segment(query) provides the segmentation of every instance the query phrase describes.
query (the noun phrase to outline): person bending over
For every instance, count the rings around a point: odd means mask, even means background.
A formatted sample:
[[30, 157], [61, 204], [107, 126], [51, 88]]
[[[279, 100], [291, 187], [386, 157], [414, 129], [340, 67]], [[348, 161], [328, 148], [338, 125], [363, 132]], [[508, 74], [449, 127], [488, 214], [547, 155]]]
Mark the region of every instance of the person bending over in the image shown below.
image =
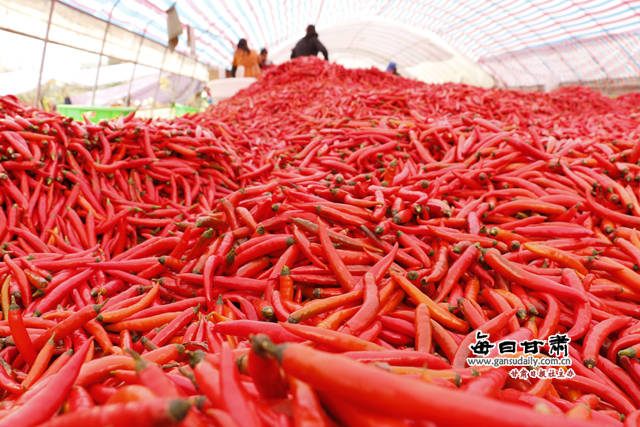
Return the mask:
[[328, 53], [325, 47], [320, 41], [314, 25], [309, 25], [306, 30], [306, 35], [298, 41], [291, 53], [291, 59], [302, 56], [316, 56], [320, 51], [323, 55], [325, 60], [328, 60]]

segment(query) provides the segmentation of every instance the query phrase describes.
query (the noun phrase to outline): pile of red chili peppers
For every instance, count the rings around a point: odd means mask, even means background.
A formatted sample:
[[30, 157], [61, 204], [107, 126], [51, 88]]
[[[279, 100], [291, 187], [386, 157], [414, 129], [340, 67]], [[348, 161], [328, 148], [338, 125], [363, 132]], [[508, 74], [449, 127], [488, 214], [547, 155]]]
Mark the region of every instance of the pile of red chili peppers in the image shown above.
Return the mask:
[[[311, 58], [300, 58], [267, 72], [256, 84], [205, 112], [168, 121], [138, 119], [132, 115], [91, 125], [21, 105], [14, 96], [0, 97], [0, 343], [0, 426], [172, 425], [257, 426], [612, 425], [639, 426], [640, 413], [640, 98], [637, 93], [610, 99], [584, 88], [564, 88], [548, 94], [486, 89], [457, 84], [428, 85], [373, 70], [350, 70]], [[491, 342], [545, 340], [559, 333], [568, 335], [571, 378], [513, 377], [511, 367], [467, 366], [478, 331], [489, 334]], [[548, 359], [550, 346], [544, 345], [537, 356]]]

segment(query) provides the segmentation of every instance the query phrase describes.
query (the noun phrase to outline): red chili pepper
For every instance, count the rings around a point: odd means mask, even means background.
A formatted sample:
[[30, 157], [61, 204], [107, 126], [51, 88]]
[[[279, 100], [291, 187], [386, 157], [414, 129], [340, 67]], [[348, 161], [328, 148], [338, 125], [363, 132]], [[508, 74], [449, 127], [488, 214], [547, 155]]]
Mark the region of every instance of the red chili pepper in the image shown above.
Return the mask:
[[95, 406], [94, 402], [90, 395], [84, 387], [78, 386], [73, 386], [69, 392], [69, 396], [67, 400], [67, 413], [70, 413], [89, 408]]
[[364, 287], [363, 304], [359, 310], [350, 320], [346, 322], [346, 326], [353, 332], [358, 332], [365, 328], [375, 317], [377, 313], [379, 305], [378, 290], [375, 277], [368, 271], [364, 276]]
[[97, 317], [98, 320], [102, 322], [109, 322], [113, 323], [128, 317], [145, 308], [155, 299], [159, 289], [159, 285], [155, 284], [140, 300], [130, 306], [121, 308], [117, 310], [107, 311], [102, 312]]
[[230, 413], [235, 421], [240, 425], [260, 425], [255, 411], [242, 388], [239, 379], [238, 373], [232, 358], [231, 349], [225, 344], [223, 344], [221, 353], [220, 374], [220, 382], [221, 398], [224, 405]]
[[314, 264], [322, 269], [327, 270], [327, 266], [319, 259], [315, 256], [311, 250], [309, 241], [306, 237], [298, 228], [294, 223], [293, 228], [293, 233], [297, 244], [300, 248], [304, 255]]
[[96, 317], [102, 307], [101, 305], [87, 305], [59, 323], [55, 326], [39, 336], [33, 342], [35, 348], [40, 349], [54, 334], [57, 339], [62, 339], [73, 333], [75, 331], [82, 327], [89, 321]]
[[634, 406], [630, 400], [620, 392], [611, 387], [606, 386], [601, 383], [585, 377], [577, 376], [571, 379], [556, 380], [559, 384], [570, 386], [584, 392], [593, 393], [610, 403], [624, 414], [628, 414], [634, 410]]
[[30, 426], [38, 425], [52, 417], [66, 398], [78, 375], [83, 362], [89, 350], [92, 341], [88, 340], [83, 344], [65, 366], [49, 381], [45, 387], [41, 389], [35, 394], [22, 406], [0, 420], [0, 425], [9, 426], [18, 423], [19, 425]]
[[320, 426], [329, 426], [331, 423], [322, 408], [316, 393], [309, 385], [290, 376], [290, 385], [293, 395], [293, 406], [292, 411], [293, 423], [295, 427], [300, 427], [309, 425]]
[[600, 358], [597, 365], [605, 375], [614, 381], [631, 399], [637, 406], [640, 401], [640, 388], [636, 382], [632, 379], [630, 375], [626, 373], [624, 369], [609, 360], [605, 358]]
[[33, 362], [31, 368], [22, 383], [22, 387], [26, 389], [30, 388], [42, 375], [46, 368], [52, 356], [55, 349], [55, 345], [53, 340], [54, 336], [51, 338], [40, 351]]
[[48, 427], [67, 426], [80, 426], [89, 424], [102, 425], [109, 424], [115, 426], [125, 426], [134, 423], [141, 426], [149, 426], [161, 424], [176, 424], [183, 420], [191, 406], [190, 402], [184, 399], [168, 399], [158, 398], [141, 401], [125, 402], [83, 409], [56, 417], [43, 424]]
[[359, 408], [358, 406], [347, 403], [338, 398], [334, 397], [329, 393], [320, 393], [323, 404], [327, 406], [331, 414], [344, 424], [353, 423], [359, 423], [362, 425], [383, 425], [391, 427], [396, 426], [403, 426], [407, 424], [407, 421], [388, 416], [381, 415]]
[[5, 254], [3, 258], [4, 262], [8, 266], [11, 273], [15, 278], [20, 288], [21, 298], [22, 302], [25, 307], [29, 306], [31, 302], [31, 290], [26, 276], [24, 272], [9, 256]]
[[582, 358], [584, 363], [588, 368], [592, 368], [596, 365], [598, 358], [598, 354], [604, 340], [609, 334], [626, 326], [628, 326], [632, 319], [625, 316], [616, 316], [599, 323], [588, 331], [584, 339], [583, 344]]
[[169, 322], [156, 336], [151, 339], [151, 343], [157, 346], [161, 346], [168, 342], [173, 336], [176, 332], [184, 327], [196, 316], [198, 310], [198, 306], [193, 309], [188, 309], [184, 311], [179, 315]]
[[247, 249], [242, 250], [239, 246], [237, 250], [237, 254], [235, 257], [235, 265], [238, 266], [242, 265], [248, 261], [257, 257], [271, 253], [285, 248], [295, 243], [290, 235], [283, 235], [281, 236], [265, 236], [267, 239], [256, 244]]
[[[575, 319], [571, 328], [567, 331], [567, 335], [573, 340], [581, 338], [588, 330], [590, 326], [592, 318], [591, 305], [588, 303], [584, 303], [578, 305], [575, 309]], [[570, 286], [577, 288], [582, 286], [577, 276], [573, 271], [565, 269], [563, 272], [563, 281]]]
[[46, 371], [42, 374], [38, 383], [42, 383], [44, 379], [55, 374], [60, 371], [65, 364], [69, 361], [73, 354], [73, 350], [69, 349], [56, 358], [55, 361], [50, 364]]
[[285, 264], [281, 270], [279, 282], [279, 289], [281, 297], [286, 300], [291, 301], [293, 298], [293, 280], [291, 276], [289, 268]]
[[506, 369], [501, 368], [497, 368], [484, 373], [478, 378], [471, 381], [465, 390], [470, 393], [485, 396], [495, 396], [504, 385], [508, 377], [508, 373]]
[[564, 266], [574, 269], [582, 274], [586, 274], [587, 270], [577, 257], [576, 257], [571, 254], [556, 248], [553, 248], [530, 242], [524, 244], [525, 249], [529, 250], [537, 254], [553, 260]]
[[16, 346], [22, 356], [28, 364], [32, 365], [36, 357], [36, 351], [24, 323], [22, 315], [22, 311], [16, 303], [12, 296], [12, 302], [9, 307], [8, 318], [9, 326], [11, 331], [11, 335]]
[[410, 297], [412, 299], [418, 303], [423, 303], [427, 305], [430, 311], [432, 318], [446, 326], [460, 332], [466, 331], [468, 329], [468, 325], [463, 321], [453, 315], [436, 303], [423, 293], [404, 277], [396, 272], [392, 271], [391, 274], [394, 280]]
[[477, 257], [478, 253], [478, 249], [474, 246], [469, 246], [464, 252], [448, 270], [443, 280], [437, 288], [438, 292], [435, 298], [436, 303], [442, 301], [449, 293], [452, 288], [466, 270]]
[[573, 289], [565, 287], [549, 279], [532, 274], [510, 262], [503, 258], [497, 250], [493, 249], [488, 249], [484, 256], [485, 261], [493, 268], [505, 277], [516, 282], [525, 287], [548, 292], [558, 297], [564, 297], [579, 301], [586, 301], [584, 294]]
[[288, 319], [288, 322], [293, 323], [297, 323], [305, 320], [320, 313], [322, 313], [337, 307], [347, 304], [359, 301], [363, 298], [363, 290], [355, 290], [353, 291], [336, 296], [308, 302], [305, 306], [291, 313]]
[[[346, 245], [361, 249], [366, 249], [375, 252], [380, 252], [380, 249], [377, 248], [359, 240], [344, 235], [333, 231], [333, 230], [328, 229], [327, 232], [330, 239], [334, 240], [339, 243], [342, 243]], [[309, 231], [314, 233], [318, 233], [318, 225], [310, 221], [306, 220], [302, 218], [292, 217], [291, 220], [296, 224]]]
[[546, 293], [541, 294], [542, 298], [546, 301], [547, 305], [546, 315], [543, 323], [540, 327], [537, 335], [539, 339], [546, 340], [549, 336], [554, 334], [557, 329], [560, 316], [560, 305], [558, 300], [554, 297]]
[[[519, 407], [502, 403], [482, 397], [467, 394], [445, 389], [393, 374], [346, 359], [340, 356], [322, 352], [297, 344], [274, 346], [270, 351], [281, 364], [285, 372], [295, 376], [324, 391], [333, 393], [337, 397], [380, 413], [392, 416], [426, 419], [444, 423], [464, 423], [473, 419], [476, 423], [487, 424], [494, 422], [512, 425], [522, 425], [523, 420], [528, 416], [527, 422], [533, 424], [537, 422], [548, 424], [570, 422], [561, 418], [538, 414]], [[376, 385], [374, 394], [366, 391], [370, 388], [361, 388], [359, 384], [363, 382]], [[455, 404], [456, 399], [464, 399], [466, 404], [462, 406]]]
[[355, 284], [354, 280], [341, 259], [330, 240], [327, 228], [322, 220], [318, 219], [318, 236], [322, 245], [323, 250], [330, 266], [337, 278], [341, 286], [347, 291], [352, 290]]
[[9, 392], [17, 395], [23, 393], [23, 388], [9, 375], [13, 372], [11, 368], [5, 361], [0, 369], [0, 388]]
[[477, 328], [488, 320], [485, 316], [482, 310], [477, 307], [472, 301], [464, 298], [457, 298], [457, 305], [462, 312], [466, 320], [468, 321], [472, 328]]
[[316, 328], [311, 326], [286, 323], [281, 324], [288, 331], [303, 338], [311, 340], [329, 347], [344, 351], [365, 350], [378, 350], [382, 348], [378, 345], [364, 340], [345, 333], [334, 331], [327, 329]]
[[249, 374], [253, 379], [256, 387], [261, 396], [267, 399], [274, 399], [286, 397], [288, 388], [285, 379], [281, 373], [280, 368], [276, 360], [269, 355], [263, 352], [259, 348], [255, 348], [249, 353], [248, 360], [248, 370]]

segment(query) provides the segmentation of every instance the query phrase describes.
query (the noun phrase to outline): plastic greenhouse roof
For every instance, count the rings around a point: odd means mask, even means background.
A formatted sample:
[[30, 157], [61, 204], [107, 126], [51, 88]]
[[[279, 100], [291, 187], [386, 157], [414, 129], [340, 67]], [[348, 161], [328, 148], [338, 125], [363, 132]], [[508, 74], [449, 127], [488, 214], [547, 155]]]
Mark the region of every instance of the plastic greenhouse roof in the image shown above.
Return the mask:
[[[640, 0], [588, 0], [584, 1], [534, 0], [359, 0], [259, 0], [177, 0], [177, 8], [182, 24], [193, 26], [196, 36], [196, 51], [200, 60], [215, 66], [229, 67], [235, 44], [239, 38], [247, 38], [252, 49], [267, 47], [276, 63], [287, 59], [290, 49], [303, 34], [307, 24], [315, 24], [321, 40], [328, 46], [331, 60], [383, 66], [390, 61], [398, 62], [400, 72], [428, 81], [454, 80], [486, 85], [496, 82], [508, 86], [547, 85], [568, 82], [610, 81], [620, 79], [637, 79], [640, 74]], [[170, 0], [61, 0], [67, 4], [166, 44], [166, 10], [175, 2]], [[186, 50], [186, 38], [183, 34], [177, 49]]]

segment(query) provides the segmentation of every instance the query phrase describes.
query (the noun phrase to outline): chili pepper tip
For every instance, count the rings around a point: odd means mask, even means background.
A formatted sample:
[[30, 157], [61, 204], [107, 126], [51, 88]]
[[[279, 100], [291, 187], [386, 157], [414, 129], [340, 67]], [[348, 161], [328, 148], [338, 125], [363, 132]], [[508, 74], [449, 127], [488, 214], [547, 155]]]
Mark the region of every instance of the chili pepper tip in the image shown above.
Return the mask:
[[168, 411], [173, 421], [177, 423], [183, 420], [186, 416], [188, 412], [191, 407], [191, 401], [184, 399], [174, 399], [169, 402], [169, 406]]
[[634, 348], [630, 347], [631, 348], [626, 348], [619, 351], [618, 352], [618, 356], [623, 357], [621, 356], [626, 356], [631, 358], [635, 358], [637, 354], [636, 350]]
[[189, 359], [189, 363], [192, 368], [199, 364], [201, 362], [205, 359], [206, 355], [202, 350], [190, 351], [188, 349], [186, 353]]
[[287, 345], [275, 345], [267, 335], [261, 334], [251, 336], [251, 346], [253, 351], [258, 355], [262, 357], [266, 357], [269, 355], [273, 356], [277, 359], [279, 363], [281, 362], [285, 346]]

